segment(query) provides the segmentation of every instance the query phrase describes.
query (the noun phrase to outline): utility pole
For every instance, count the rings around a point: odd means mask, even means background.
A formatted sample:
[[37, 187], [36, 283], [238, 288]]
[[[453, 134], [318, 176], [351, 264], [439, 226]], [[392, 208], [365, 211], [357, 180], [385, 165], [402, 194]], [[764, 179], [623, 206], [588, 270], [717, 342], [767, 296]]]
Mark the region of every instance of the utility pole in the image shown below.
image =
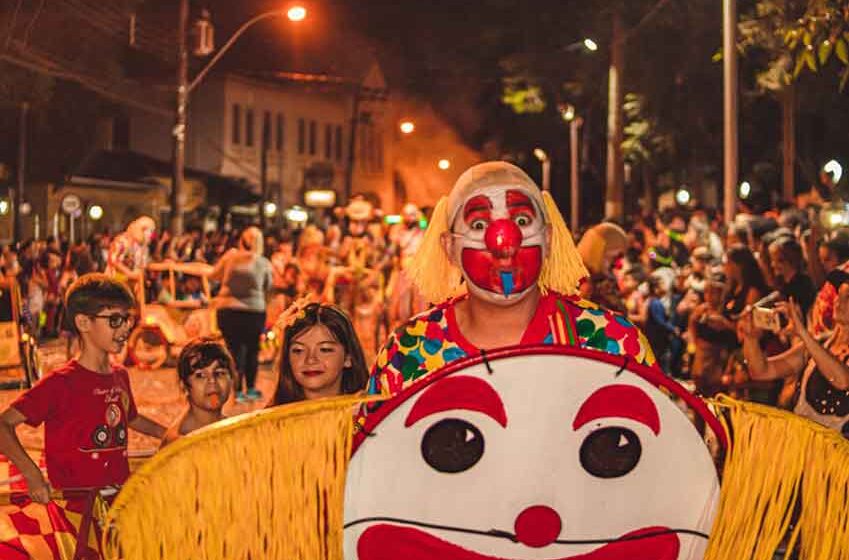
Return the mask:
[[791, 83], [785, 87], [781, 93], [782, 119], [782, 130], [783, 188], [782, 194], [785, 202], [792, 202], [795, 195], [795, 157], [796, 150], [795, 127], [795, 84]]
[[737, 16], [736, 0], [723, 0], [723, 67], [724, 91], [724, 222], [729, 225], [734, 219], [736, 213], [738, 169], [738, 141], [737, 70], [736, 22]]
[[354, 96], [352, 104], [352, 109], [349, 141], [348, 150], [348, 164], [346, 168], [345, 187], [345, 195], [344, 202], [347, 203], [351, 196], [352, 192], [354, 168], [356, 157], [356, 138], [359, 119], [359, 115], [362, 92], [362, 85], [358, 83], [354, 87]]
[[29, 106], [27, 102], [20, 103], [19, 128], [18, 162], [17, 169], [17, 186], [14, 193], [13, 208], [13, 240], [17, 242], [23, 242], [22, 229], [22, 217], [20, 209], [24, 201], [24, 193], [26, 174], [27, 148], [27, 125]]
[[611, 61], [609, 70], [608, 97], [607, 165], [606, 170], [606, 176], [607, 188], [605, 206], [605, 218], [623, 218], [624, 208], [624, 169], [622, 149], [623, 135], [623, 104], [622, 81], [624, 69], [624, 41], [623, 24], [621, 11], [622, 7], [618, 4], [614, 9], [612, 17]]
[[170, 231], [173, 236], [182, 235], [184, 228], [183, 216], [185, 148], [187, 120], [188, 82], [188, 58], [187, 31], [189, 16], [189, 0], [180, 0], [177, 40], [178, 49], [177, 58], [177, 75], [175, 124], [172, 131], [173, 139], [173, 166], [170, 199], [171, 214], [170, 219]]
[[579, 228], [580, 186], [580, 180], [579, 135], [583, 120], [581, 117], [575, 117], [569, 122], [570, 130], [570, 177], [571, 191], [570, 204], [571, 224], [572, 232], [576, 234]]
[[269, 198], [268, 179], [268, 152], [270, 147], [271, 124], [270, 115], [267, 111], [263, 116], [263, 121], [261, 141], [260, 168], [260, 185], [261, 197], [258, 204], [260, 220], [260, 227], [264, 233], [268, 225], [268, 218], [265, 212], [265, 205]]

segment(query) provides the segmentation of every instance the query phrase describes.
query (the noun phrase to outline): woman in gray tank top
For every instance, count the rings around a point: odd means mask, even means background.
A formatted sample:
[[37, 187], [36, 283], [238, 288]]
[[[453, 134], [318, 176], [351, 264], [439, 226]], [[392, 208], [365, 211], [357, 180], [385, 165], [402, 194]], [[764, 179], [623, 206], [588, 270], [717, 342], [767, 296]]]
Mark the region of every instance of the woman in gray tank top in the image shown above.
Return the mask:
[[268, 259], [263, 256], [263, 234], [257, 227], [249, 227], [241, 233], [238, 247], [227, 251], [215, 266], [209, 278], [221, 280], [221, 288], [215, 301], [218, 326], [236, 363], [239, 373], [236, 400], [242, 402], [261, 399], [262, 395], [255, 387], [260, 339], [266, 317], [266, 300], [272, 279], [272, 268]]

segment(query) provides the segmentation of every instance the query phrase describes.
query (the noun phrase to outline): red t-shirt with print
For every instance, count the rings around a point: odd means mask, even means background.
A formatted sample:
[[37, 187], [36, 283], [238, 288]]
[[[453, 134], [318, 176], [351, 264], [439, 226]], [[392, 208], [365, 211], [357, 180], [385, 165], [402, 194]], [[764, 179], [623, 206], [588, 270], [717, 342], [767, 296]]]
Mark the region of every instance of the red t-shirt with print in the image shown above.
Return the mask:
[[14, 402], [12, 406], [26, 417], [26, 423], [34, 427], [45, 423], [45, 452], [48, 477], [54, 488], [76, 488], [99, 487], [124, 483], [130, 474], [127, 453], [127, 436], [128, 424], [137, 414], [127, 370], [114, 366], [110, 374], [102, 374], [86, 369], [74, 359], [52, 372]]

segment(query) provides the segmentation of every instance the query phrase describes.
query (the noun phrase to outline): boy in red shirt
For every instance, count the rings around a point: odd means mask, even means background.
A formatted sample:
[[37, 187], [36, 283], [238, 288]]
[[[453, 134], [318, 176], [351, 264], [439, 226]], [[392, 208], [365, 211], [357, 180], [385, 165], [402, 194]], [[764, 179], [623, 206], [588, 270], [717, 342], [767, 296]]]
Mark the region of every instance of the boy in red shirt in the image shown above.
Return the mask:
[[[5, 455], [19, 468], [27, 483], [30, 497], [36, 502], [47, 503], [50, 499], [50, 489], [95, 488], [120, 485], [130, 476], [127, 452], [127, 427], [161, 439], [166, 431], [163, 426], [137, 413], [126, 368], [110, 364], [109, 354], [120, 352], [134, 324], [134, 297], [125, 285], [104, 274], [88, 274], [76, 281], [68, 290], [65, 303], [68, 326], [80, 337], [81, 355], [52, 372], [14, 402], [0, 417], [0, 453]], [[49, 484], [22, 446], [14, 429], [23, 422], [34, 427], [45, 423], [45, 451]]]

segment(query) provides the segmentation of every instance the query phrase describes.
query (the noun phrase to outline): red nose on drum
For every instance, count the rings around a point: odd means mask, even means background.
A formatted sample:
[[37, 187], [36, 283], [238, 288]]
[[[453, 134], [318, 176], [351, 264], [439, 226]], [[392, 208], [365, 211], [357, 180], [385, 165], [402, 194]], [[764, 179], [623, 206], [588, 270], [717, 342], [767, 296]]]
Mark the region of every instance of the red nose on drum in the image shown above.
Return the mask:
[[546, 346], [504, 349], [449, 365], [385, 403], [370, 415], [356, 442], [347, 477], [344, 539], [346, 560], [433, 559], [489, 560], [526, 559], [622, 560], [641, 557], [664, 560], [700, 559], [704, 555], [718, 502], [719, 483], [713, 459], [702, 437], [678, 403], [685, 402], [725, 442], [725, 432], [705, 405], [663, 375], [619, 357], [583, 349]]

